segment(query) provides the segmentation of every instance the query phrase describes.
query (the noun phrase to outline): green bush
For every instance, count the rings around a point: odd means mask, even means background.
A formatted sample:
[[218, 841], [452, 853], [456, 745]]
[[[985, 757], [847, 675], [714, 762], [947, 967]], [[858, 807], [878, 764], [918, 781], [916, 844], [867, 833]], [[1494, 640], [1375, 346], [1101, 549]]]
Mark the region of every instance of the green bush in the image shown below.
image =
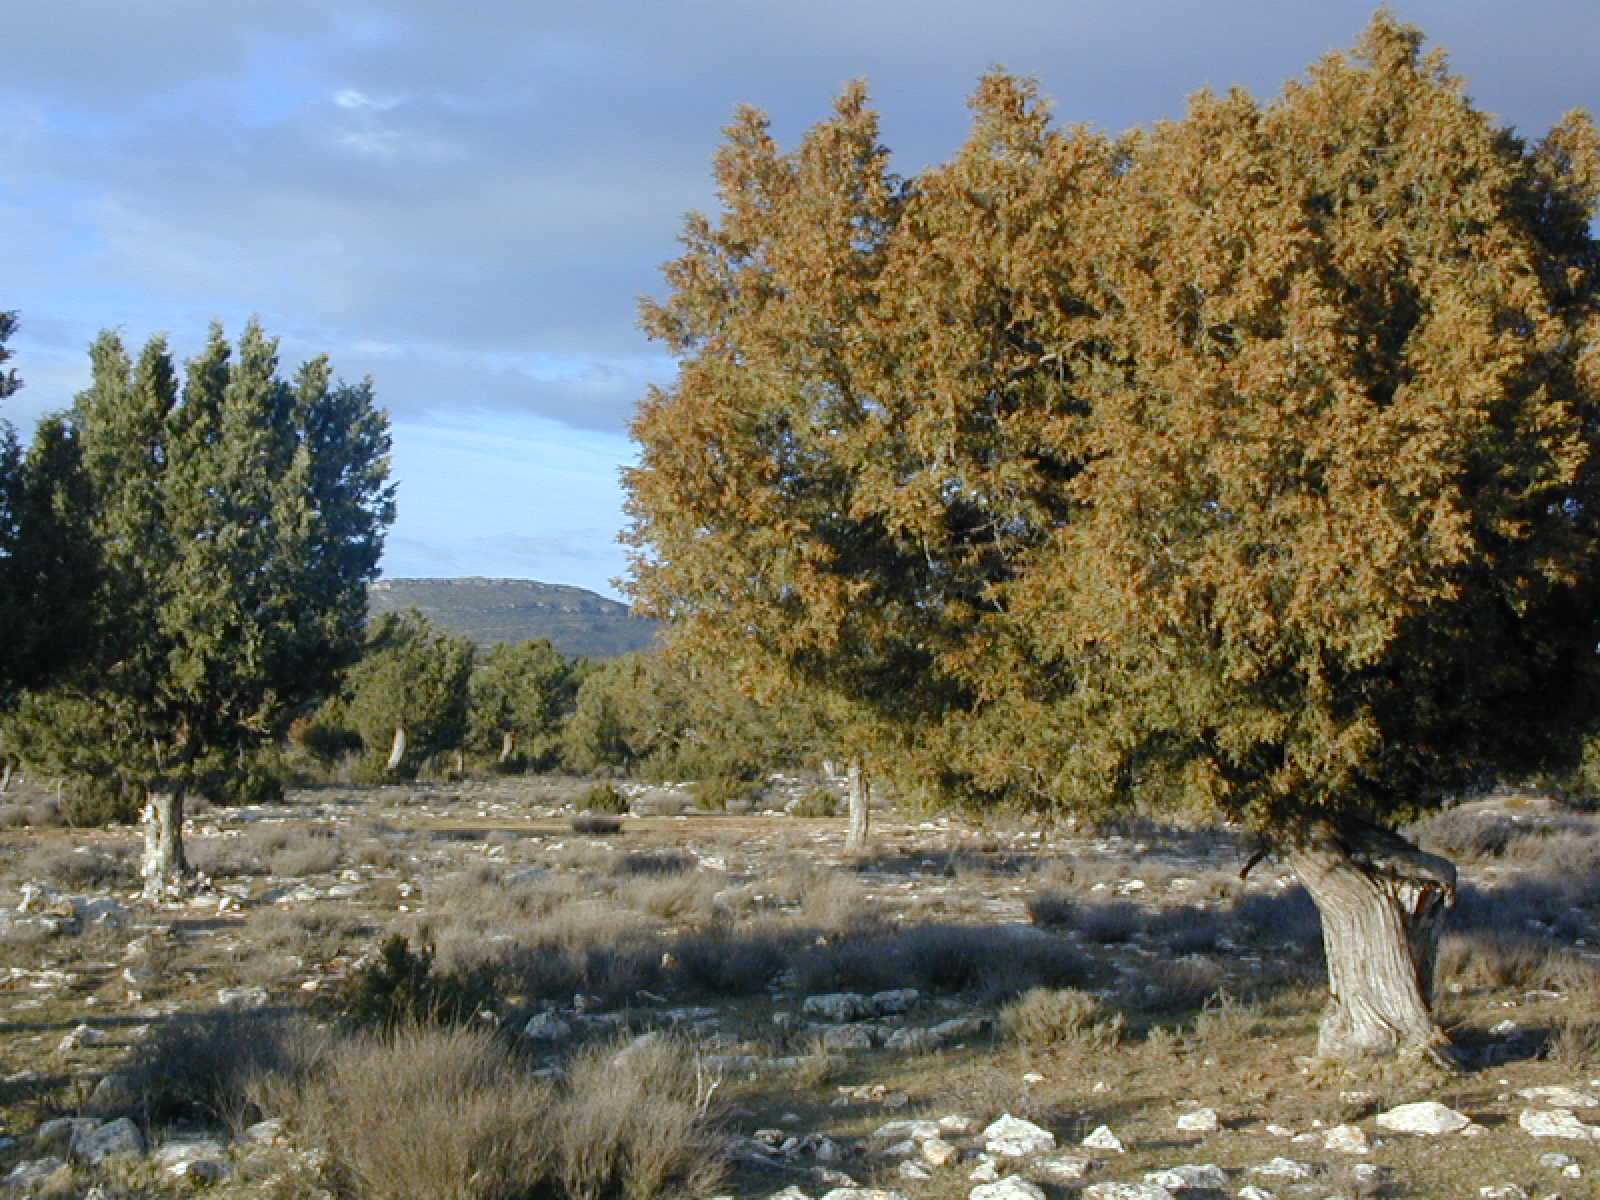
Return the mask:
[[340, 1015], [355, 1028], [376, 1028], [386, 1031], [408, 1026], [467, 1024], [480, 1010], [493, 1002], [494, 995], [488, 974], [482, 970], [435, 973], [433, 948], [425, 946], [420, 953], [413, 953], [405, 936], [391, 936], [381, 947], [378, 958], [353, 975], [337, 999]]
[[580, 812], [600, 813], [617, 815], [628, 813], [630, 806], [630, 800], [610, 783], [597, 783], [585, 790], [577, 801], [577, 807]]
[[60, 809], [62, 820], [70, 827], [94, 827], [112, 824], [128, 824], [138, 820], [145, 798], [142, 791], [116, 775], [76, 776], [65, 781], [60, 793]]
[[833, 817], [839, 815], [842, 807], [840, 799], [830, 788], [818, 786], [799, 798], [788, 810], [794, 816], [806, 818]]

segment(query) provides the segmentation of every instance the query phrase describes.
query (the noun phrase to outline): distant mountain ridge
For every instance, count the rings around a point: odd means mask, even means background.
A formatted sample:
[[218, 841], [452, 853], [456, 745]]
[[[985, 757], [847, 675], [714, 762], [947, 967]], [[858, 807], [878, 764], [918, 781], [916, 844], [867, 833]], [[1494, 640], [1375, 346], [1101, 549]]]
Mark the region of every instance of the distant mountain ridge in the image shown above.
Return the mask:
[[448, 578], [444, 579], [382, 579], [370, 585], [369, 613], [374, 616], [383, 613], [415, 609], [443, 628], [468, 637], [481, 647], [500, 642], [516, 643], [535, 638], [548, 639], [563, 655], [596, 658], [612, 657], [648, 646], [656, 634], [657, 622], [634, 616], [626, 605], [581, 588], [516, 579]]

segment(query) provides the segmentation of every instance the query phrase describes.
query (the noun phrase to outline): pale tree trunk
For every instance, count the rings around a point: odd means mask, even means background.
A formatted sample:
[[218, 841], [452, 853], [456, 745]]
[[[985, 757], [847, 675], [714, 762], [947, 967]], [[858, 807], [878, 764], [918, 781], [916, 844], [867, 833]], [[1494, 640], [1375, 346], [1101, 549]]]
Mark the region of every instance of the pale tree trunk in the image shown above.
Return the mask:
[[13, 762], [9, 759], [5, 759], [0, 766], [0, 793], [8, 792], [11, 784], [13, 772]]
[[149, 900], [159, 900], [182, 894], [190, 874], [183, 847], [184, 790], [181, 784], [165, 782], [149, 790], [142, 818], [145, 843], [142, 869], [144, 897]]
[[1318, 822], [1287, 852], [1288, 861], [1316, 904], [1321, 920], [1330, 994], [1319, 1029], [1318, 1058], [1340, 1061], [1368, 1057], [1427, 1057], [1443, 1065], [1454, 1065], [1451, 1043], [1432, 1015], [1434, 971], [1443, 914], [1455, 898], [1456, 871], [1448, 860], [1423, 852], [1396, 833], [1361, 821]]
[[385, 770], [390, 773], [398, 770], [402, 763], [407, 749], [407, 735], [403, 725], [397, 724], [395, 728], [390, 753], [387, 760]]
[[515, 752], [516, 742], [516, 734], [514, 730], [507, 730], [503, 732], [501, 748], [499, 754], [498, 761], [502, 766], [510, 761]]
[[846, 850], [861, 851], [867, 847], [870, 835], [871, 782], [865, 767], [859, 759], [852, 759], [848, 769], [848, 795], [849, 817], [846, 845]]

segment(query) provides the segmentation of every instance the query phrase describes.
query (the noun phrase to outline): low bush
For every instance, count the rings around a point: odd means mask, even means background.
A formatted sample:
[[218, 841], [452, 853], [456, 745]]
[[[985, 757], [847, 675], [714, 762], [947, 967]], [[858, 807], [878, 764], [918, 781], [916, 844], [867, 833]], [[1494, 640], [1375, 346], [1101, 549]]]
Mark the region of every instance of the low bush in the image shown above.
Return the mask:
[[493, 1003], [494, 995], [488, 972], [478, 968], [436, 973], [433, 969], [434, 952], [429, 946], [414, 954], [404, 936], [396, 934], [385, 941], [376, 958], [354, 973], [335, 1000], [340, 1016], [356, 1029], [373, 1028], [391, 1031], [404, 1026], [464, 1024], [472, 1019], [481, 1009]]
[[1086, 939], [1101, 944], [1114, 944], [1129, 941], [1138, 934], [1145, 924], [1144, 912], [1137, 904], [1127, 901], [1113, 901], [1108, 903], [1081, 906], [1077, 918], [1077, 928]]
[[587, 813], [580, 813], [572, 819], [571, 825], [573, 833], [604, 836], [617, 834], [622, 831], [623, 823], [618, 816]]
[[1158, 1012], [1181, 1012], [1201, 1008], [1218, 994], [1224, 979], [1224, 972], [1215, 962], [1196, 956], [1153, 962], [1129, 980], [1123, 991], [1128, 1007], [1143, 1011]]
[[129, 847], [73, 847], [42, 847], [24, 857], [16, 866], [16, 874], [31, 882], [44, 881], [63, 888], [80, 890], [125, 888], [136, 885], [140, 877]]
[[627, 813], [630, 807], [629, 798], [609, 783], [596, 783], [585, 790], [577, 799], [576, 806], [580, 812], [619, 815]]
[[1047, 889], [1027, 899], [1025, 905], [1030, 921], [1034, 924], [1049, 929], [1070, 929], [1076, 924], [1080, 909], [1078, 903], [1057, 892]]
[[254, 1088], [267, 1075], [283, 1080], [299, 1079], [317, 1058], [324, 1040], [308, 1023], [281, 1014], [259, 1011], [221, 1011], [172, 1017], [161, 1023], [150, 1037], [138, 1045], [119, 1071], [131, 1086], [146, 1124], [166, 1124], [181, 1120], [220, 1123], [238, 1131], [261, 1116]]
[[1146, 926], [1147, 934], [1181, 956], [1208, 952], [1214, 949], [1225, 928], [1225, 923], [1219, 914], [1212, 910], [1193, 905], [1183, 905], [1161, 911], [1150, 918]]
[[1003, 1008], [999, 1016], [1002, 1032], [1009, 1038], [1035, 1049], [1066, 1047], [1092, 1051], [1110, 1051], [1123, 1041], [1125, 1020], [1121, 1013], [1112, 1010], [1095, 994], [1075, 989], [1032, 988]]
[[819, 786], [803, 794], [786, 807], [786, 811], [792, 816], [804, 818], [824, 818], [840, 816], [843, 806], [840, 797], [831, 789]]

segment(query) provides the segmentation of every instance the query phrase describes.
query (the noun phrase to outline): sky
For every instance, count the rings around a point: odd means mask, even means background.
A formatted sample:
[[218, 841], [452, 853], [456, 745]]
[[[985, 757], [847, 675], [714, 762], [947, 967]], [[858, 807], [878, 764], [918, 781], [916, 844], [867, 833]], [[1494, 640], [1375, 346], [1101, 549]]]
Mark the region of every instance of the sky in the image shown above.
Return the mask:
[[[673, 256], [686, 211], [716, 212], [710, 161], [737, 104], [764, 108], [785, 147], [821, 118], [846, 81], [867, 79], [896, 171], [905, 176], [949, 156], [966, 134], [966, 96], [992, 65], [1037, 78], [1060, 121], [1118, 131], [1181, 113], [1188, 93], [1238, 84], [1265, 100], [1322, 54], [1352, 45], [1375, 5], [1344, 0], [688, 0], [55, 0], [10, 6], [0, 87], [0, 310], [17, 310], [23, 325], [10, 345], [25, 388], [0, 409], [25, 435], [39, 414], [66, 406], [88, 379], [87, 345], [101, 328], [118, 328], [130, 346], [165, 331], [181, 356], [196, 352], [213, 320], [235, 334], [252, 315], [280, 339], [285, 370], [323, 351], [347, 380], [370, 375], [392, 422], [399, 511], [382, 563], [386, 577], [479, 575], [571, 584], [615, 596], [626, 570], [619, 470], [634, 459], [628, 418], [650, 382], [671, 385], [675, 363], [636, 329], [637, 299], [663, 293], [659, 265]], [[1479, 106], [1534, 137], [1574, 105], [1600, 111], [1600, 0], [1396, 0], [1391, 9], [1446, 49]]]

